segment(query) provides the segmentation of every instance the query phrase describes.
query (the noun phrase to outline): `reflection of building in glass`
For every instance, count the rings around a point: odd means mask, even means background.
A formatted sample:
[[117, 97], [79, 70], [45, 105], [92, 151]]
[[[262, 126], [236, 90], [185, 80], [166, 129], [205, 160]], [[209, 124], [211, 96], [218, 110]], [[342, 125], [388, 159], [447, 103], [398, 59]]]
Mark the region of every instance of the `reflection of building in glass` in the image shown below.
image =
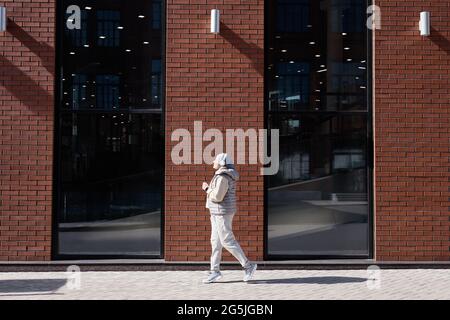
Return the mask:
[[162, 90], [161, 75], [161, 60], [159, 59], [155, 59], [157, 60], [152, 60], [152, 64], [151, 81], [152, 85], [151, 86], [151, 98], [152, 104], [156, 106], [160, 105], [161, 101]]
[[331, 27], [331, 31], [336, 33], [345, 32], [364, 32], [366, 20], [366, 7], [367, 9], [366, 1], [356, 0], [333, 0], [327, 1], [329, 5], [326, 9], [329, 13]]
[[[64, 37], [63, 66], [64, 89], [67, 94], [63, 97], [65, 108], [100, 109], [160, 109], [162, 88], [161, 77], [161, 18], [162, 12], [161, 1], [140, 2], [132, 11], [124, 1], [109, 2], [101, 1], [95, 5], [87, 6], [81, 5], [80, 28], [76, 29], [65, 28]], [[85, 89], [87, 96], [80, 102], [78, 90], [73, 97], [70, 87], [78, 85], [79, 80], [73, 78], [72, 74], [84, 74], [86, 78]], [[105, 90], [113, 92], [117, 98], [96, 97], [97, 91], [105, 94]], [[96, 80], [97, 76], [101, 76], [100, 83]]]
[[[65, 29], [60, 40], [62, 48], [60, 83], [62, 95], [59, 115], [58, 178], [58, 255], [114, 255], [159, 256], [161, 252], [161, 226], [163, 149], [162, 136], [162, 70], [161, 66], [162, 48], [162, 18], [161, 1], [139, 1], [131, 6], [128, 1], [96, 1], [94, 5], [86, 6], [84, 0], [74, 1], [81, 8], [80, 29]], [[63, 9], [74, 2], [63, 1]]]
[[97, 13], [97, 45], [107, 47], [116, 47], [120, 46], [120, 12], [116, 11], [106, 10], [98, 10]]
[[298, 110], [309, 103], [309, 97], [310, 93], [309, 88], [309, 65], [306, 63], [301, 63], [292, 61], [290, 62], [281, 62], [276, 64], [276, 87], [278, 95], [277, 97], [277, 101], [270, 105], [270, 110]]
[[116, 109], [119, 105], [119, 90], [120, 90], [119, 86], [120, 80], [119, 76], [113, 75], [97, 75], [95, 80], [96, 86], [96, 97], [97, 107], [103, 109]]
[[276, 26], [278, 32], [304, 32], [308, 30], [310, 9], [309, 4], [309, 0], [278, 0], [276, 6], [277, 4], [277, 22]]

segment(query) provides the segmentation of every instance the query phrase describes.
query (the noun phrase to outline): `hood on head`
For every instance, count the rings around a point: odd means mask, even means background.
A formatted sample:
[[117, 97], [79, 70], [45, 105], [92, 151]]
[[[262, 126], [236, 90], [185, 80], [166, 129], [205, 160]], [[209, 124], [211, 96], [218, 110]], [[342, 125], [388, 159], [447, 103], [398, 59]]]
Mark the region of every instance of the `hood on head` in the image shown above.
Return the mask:
[[216, 175], [221, 174], [225, 174], [232, 178], [233, 180], [237, 181], [239, 178], [239, 174], [233, 165], [229, 164], [228, 164], [224, 167], [222, 167], [218, 169], [215, 173]]

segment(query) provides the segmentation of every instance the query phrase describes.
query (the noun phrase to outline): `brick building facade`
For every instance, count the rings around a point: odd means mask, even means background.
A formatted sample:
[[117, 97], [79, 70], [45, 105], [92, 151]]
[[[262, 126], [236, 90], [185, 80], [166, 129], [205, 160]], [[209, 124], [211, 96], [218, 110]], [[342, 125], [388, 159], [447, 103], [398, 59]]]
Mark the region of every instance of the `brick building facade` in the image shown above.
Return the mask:
[[53, 160], [54, 104], [55, 36], [55, 1], [8, 1], [1, 4], [8, 8], [8, 23], [6, 32], [2, 32], [1, 49], [1, 169], [1, 213], [0, 217], [1, 241], [1, 260], [49, 260], [51, 255], [51, 241]]
[[[373, 3], [381, 8], [381, 29], [372, 32], [371, 61], [372, 88], [368, 90], [373, 101], [370, 110], [373, 121], [372, 136], [372, 148], [373, 179], [369, 197], [371, 221], [369, 258], [379, 261], [448, 261], [450, 257], [450, 197], [449, 144], [450, 132], [449, 113], [446, 109], [450, 100], [450, 21], [450, 4], [444, 0], [413, 2], [377, 0]], [[165, 139], [161, 252], [159, 256], [168, 261], [207, 261], [209, 257], [209, 218], [205, 208], [203, 191], [199, 187], [212, 173], [208, 164], [176, 165], [171, 162], [171, 150], [175, 144], [171, 139], [172, 131], [178, 128], [193, 129], [193, 121], [202, 121], [204, 129], [253, 128], [264, 129], [266, 119], [265, 56], [269, 49], [265, 45], [265, 30], [268, 26], [268, 1], [256, 0], [210, 1], [190, 0], [166, 0], [162, 12], [163, 28], [164, 123], [162, 135]], [[64, 59], [57, 57], [64, 49], [58, 41], [58, 15], [64, 5], [52, 0], [16, 0], [0, 2], [7, 9], [8, 23], [6, 32], [0, 32], [0, 149], [1, 202], [0, 227], [0, 261], [25, 261], [52, 260], [57, 256], [54, 237], [58, 222], [55, 195], [59, 186], [55, 181], [58, 157], [55, 151], [58, 116], [58, 84], [61, 79], [57, 71]], [[266, 259], [265, 183], [257, 165], [237, 165], [241, 175], [238, 191], [239, 211], [235, 221], [235, 234], [252, 260]], [[430, 11], [432, 31], [429, 37], [421, 37], [417, 28], [420, 11]], [[210, 11], [213, 7], [221, 10], [220, 34], [212, 34], [209, 29]]]

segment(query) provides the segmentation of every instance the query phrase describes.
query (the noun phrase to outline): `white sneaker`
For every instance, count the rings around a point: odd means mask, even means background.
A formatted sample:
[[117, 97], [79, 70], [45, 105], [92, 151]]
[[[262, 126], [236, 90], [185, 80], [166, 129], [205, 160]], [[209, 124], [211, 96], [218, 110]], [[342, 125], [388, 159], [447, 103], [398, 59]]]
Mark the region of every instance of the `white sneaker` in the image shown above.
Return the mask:
[[255, 263], [256, 264], [251, 264], [251, 266], [246, 269], [245, 270], [245, 274], [243, 280], [245, 282], [246, 282], [252, 279], [255, 272], [257, 268], [257, 264]]
[[222, 277], [222, 275], [220, 271], [211, 271], [206, 279], [203, 280], [203, 283], [207, 284], [208, 283], [212, 283], [217, 281], [221, 279]]

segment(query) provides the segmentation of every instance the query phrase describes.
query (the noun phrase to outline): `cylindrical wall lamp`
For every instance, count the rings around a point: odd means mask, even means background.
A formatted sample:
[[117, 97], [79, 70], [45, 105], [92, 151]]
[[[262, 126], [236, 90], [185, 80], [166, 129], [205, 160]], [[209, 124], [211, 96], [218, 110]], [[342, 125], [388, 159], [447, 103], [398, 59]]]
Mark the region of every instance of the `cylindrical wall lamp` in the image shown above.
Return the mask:
[[211, 11], [211, 33], [217, 34], [220, 33], [220, 12], [218, 9], [214, 9], [212, 10]]
[[5, 32], [7, 28], [7, 20], [6, 11], [6, 7], [0, 7], [0, 32]]
[[420, 13], [420, 17], [419, 26], [421, 36], [429, 36], [430, 34], [430, 12], [425, 11]]

